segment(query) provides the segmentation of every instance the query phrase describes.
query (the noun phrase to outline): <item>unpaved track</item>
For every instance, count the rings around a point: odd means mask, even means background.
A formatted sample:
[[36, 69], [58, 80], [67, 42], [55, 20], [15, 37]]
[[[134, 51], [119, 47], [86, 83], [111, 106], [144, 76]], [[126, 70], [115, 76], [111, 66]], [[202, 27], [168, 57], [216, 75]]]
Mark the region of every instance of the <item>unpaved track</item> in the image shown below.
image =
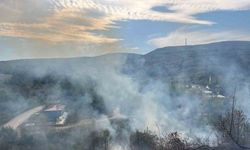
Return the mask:
[[41, 111], [44, 107], [43, 105], [36, 107], [26, 111], [15, 117], [5, 124], [4, 123], [3, 127], [9, 127], [15, 130], [18, 128], [16, 127], [18, 127], [26, 121], [33, 115], [36, 113]]
[[100, 119], [86, 119], [82, 120], [75, 124], [64, 126], [55, 126], [50, 129], [60, 130], [73, 129], [71, 128], [81, 127], [85, 126], [92, 125], [95, 123], [99, 123], [106, 122], [108, 119], [109, 121], [112, 120], [118, 119], [121, 117], [114, 116], [112, 117]]

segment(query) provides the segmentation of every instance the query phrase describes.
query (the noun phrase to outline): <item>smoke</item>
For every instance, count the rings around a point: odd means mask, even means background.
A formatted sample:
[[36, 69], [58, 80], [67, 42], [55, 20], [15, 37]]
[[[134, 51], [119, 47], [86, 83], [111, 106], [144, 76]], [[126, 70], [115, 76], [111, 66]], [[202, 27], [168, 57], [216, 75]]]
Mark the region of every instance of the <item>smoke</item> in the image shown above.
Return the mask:
[[[128, 74], [124, 74], [122, 70], [124, 63], [126, 63], [126, 57], [120, 56], [113, 58], [110, 56], [105, 56], [96, 61], [74, 62], [77, 67], [64, 63], [60, 67], [53, 71], [53, 75], [50, 75], [53, 68], [48, 68], [45, 64], [46, 71], [38, 69], [30, 70], [28, 78], [34, 78], [30, 90], [34, 91], [34, 101], [43, 98], [42, 102], [50, 103], [51, 102], [61, 102], [67, 104], [69, 112], [76, 111], [79, 120], [95, 118], [97, 122], [93, 130], [101, 131], [106, 129], [110, 131], [112, 137], [118, 136], [117, 129], [110, 120], [110, 116], [114, 115], [119, 117], [118, 113], [129, 120], [129, 129], [122, 133], [125, 140], [121, 145], [114, 141], [112, 144], [112, 149], [126, 149], [129, 145], [129, 133], [138, 130], [143, 130], [148, 129], [160, 135], [177, 131], [186, 136], [193, 137], [207, 137], [212, 131], [210, 127], [205, 126], [199, 121], [202, 111], [200, 98], [186, 94], [176, 97], [171, 96], [168, 83], [164, 83], [160, 80], [155, 80], [148, 77], [146, 84], [142, 84]], [[80, 136], [76, 130], [71, 133], [72, 141]], [[37, 92], [34, 86], [34, 82], [46, 82], [41, 84]], [[12, 104], [8, 106], [20, 106], [24, 101], [14, 101], [18, 105]], [[64, 69], [66, 65], [73, 68]], [[30, 97], [30, 92], [25, 96]], [[112, 113], [117, 110], [116, 114]]]
[[[199, 97], [193, 96], [187, 93], [179, 96], [171, 96], [169, 89], [169, 84], [160, 80], [154, 80], [149, 77], [142, 80], [147, 80], [146, 84], [140, 84], [135, 78], [131, 78], [131, 76], [122, 72], [122, 69], [126, 59], [122, 57], [118, 57], [118, 59], [112, 59], [112, 63], [108, 62], [109, 65], [104, 65], [100, 66], [95, 64], [88, 69], [84, 68], [83, 71], [79, 70], [77, 72], [76, 80], [84, 86], [90, 86], [83, 81], [86, 80], [86, 75], [90, 77], [90, 80], [94, 82], [95, 84], [94, 90], [95, 94], [100, 96], [104, 102], [105, 107], [108, 113], [95, 116], [101, 119], [106, 117], [105, 121], [98, 125], [98, 129], [109, 129], [114, 136], [116, 135], [115, 130], [107, 118], [113, 111], [118, 109], [120, 114], [126, 116], [129, 120], [129, 125], [132, 131], [148, 129], [160, 135], [167, 133], [178, 131], [189, 137], [210, 137], [213, 133], [213, 129], [200, 121], [203, 110], [202, 103]], [[110, 59], [103, 59], [106, 61]], [[85, 100], [84, 98], [80, 103]]]
[[[15, 104], [12, 102], [7, 102], [4, 106], [12, 111], [19, 110], [21, 106], [30, 107], [38, 103], [29, 103], [36, 101], [43, 103], [60, 102], [66, 104], [70, 113], [75, 113], [76, 120], [82, 127], [70, 131], [70, 138], [66, 138], [69, 145], [81, 145], [78, 140], [83, 141], [92, 141], [86, 136], [93, 133], [95, 136], [98, 131], [108, 130], [113, 138], [111, 140], [111, 150], [120, 150], [129, 149], [129, 134], [137, 130], [150, 130], [160, 136], [176, 131], [187, 137], [191, 140], [196, 138], [209, 139], [210, 143], [216, 141], [216, 132], [210, 124], [207, 116], [212, 116], [227, 109], [231, 101], [221, 100], [222, 102], [210, 100], [203, 97], [199, 94], [194, 94], [191, 89], [182, 88], [189, 85], [186, 82], [190, 76], [188, 72], [182, 72], [178, 77], [186, 78], [180, 87], [178, 87], [181, 92], [177, 92], [172, 89], [171, 77], [162, 78], [165, 70], [152, 67], [150, 71], [162, 76], [153, 76], [144, 68], [147, 62], [140, 56], [136, 56], [138, 59], [134, 62], [139, 68], [137, 72], [131, 72], [134, 68], [128, 64], [129, 55], [115, 54], [91, 58], [80, 58], [67, 60], [59, 59], [57, 61], [49, 60], [37, 60], [37, 64], [31, 61], [18, 62], [20, 66], [26, 66], [20, 70], [18, 65], [13, 67], [16, 74], [9, 81], [5, 81], [3, 85], [8, 85], [4, 90], [9, 95], [16, 98]], [[224, 79], [220, 81], [221, 77], [215, 77], [223, 87], [225, 96], [230, 97], [235, 82], [238, 83], [245, 76], [240, 69], [235, 64], [225, 69], [213, 67], [209, 65], [205, 78], [214, 74], [209, 72], [224, 73], [220, 74]], [[247, 107], [249, 104], [249, 84], [245, 83], [240, 85], [237, 91], [237, 106], [241, 108], [249, 115], [250, 113]], [[212, 62], [216, 64], [223, 62], [224, 60], [214, 58], [209, 60], [211, 62], [201, 61], [196, 64], [200, 69]], [[240, 79], [233, 81], [236, 70]], [[196, 89], [195, 93], [206, 87], [199, 87], [202, 89]], [[188, 83], [192, 86], [196, 83]], [[87, 145], [92, 143], [84, 142]], [[120, 119], [124, 121], [116, 121]], [[23, 78], [18, 80], [21, 76]]]

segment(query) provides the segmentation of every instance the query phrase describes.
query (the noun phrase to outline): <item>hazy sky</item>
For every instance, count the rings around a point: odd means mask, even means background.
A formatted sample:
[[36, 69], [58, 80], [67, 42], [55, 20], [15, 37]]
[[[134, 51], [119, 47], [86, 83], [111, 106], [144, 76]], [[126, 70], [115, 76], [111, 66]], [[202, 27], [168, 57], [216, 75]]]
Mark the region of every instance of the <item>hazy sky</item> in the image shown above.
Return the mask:
[[183, 45], [186, 37], [189, 44], [198, 44], [229, 40], [250, 40], [250, 0], [0, 0], [0, 60], [31, 58], [92, 56], [113, 52], [122, 52], [145, 53], [159, 47], [178, 45]]

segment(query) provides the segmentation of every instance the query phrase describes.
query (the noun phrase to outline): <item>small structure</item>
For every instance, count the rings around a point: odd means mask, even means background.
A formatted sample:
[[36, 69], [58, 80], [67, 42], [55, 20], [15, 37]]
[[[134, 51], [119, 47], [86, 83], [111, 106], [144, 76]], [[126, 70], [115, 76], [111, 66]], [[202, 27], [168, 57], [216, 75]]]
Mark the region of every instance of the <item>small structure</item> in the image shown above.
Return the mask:
[[53, 124], [56, 125], [57, 125], [59, 121], [60, 123], [58, 124], [62, 125], [64, 124], [67, 117], [67, 113], [65, 111], [65, 105], [61, 104], [51, 104], [53, 105], [49, 105], [45, 110], [44, 108], [44, 112], [45, 116], [47, 116], [48, 121]]
[[56, 124], [57, 125], [64, 125], [68, 116], [68, 113], [67, 112], [63, 112], [63, 114], [57, 119]]
[[212, 91], [208, 90], [203, 90], [202, 92], [207, 95], [212, 95], [214, 93]]

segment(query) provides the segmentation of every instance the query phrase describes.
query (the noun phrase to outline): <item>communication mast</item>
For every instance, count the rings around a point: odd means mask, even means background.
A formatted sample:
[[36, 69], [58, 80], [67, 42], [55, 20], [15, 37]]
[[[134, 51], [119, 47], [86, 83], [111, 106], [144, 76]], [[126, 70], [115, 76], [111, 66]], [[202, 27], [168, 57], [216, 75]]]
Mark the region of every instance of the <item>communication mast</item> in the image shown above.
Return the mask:
[[186, 47], [188, 43], [187, 42], [187, 38], [185, 38], [185, 45]]

